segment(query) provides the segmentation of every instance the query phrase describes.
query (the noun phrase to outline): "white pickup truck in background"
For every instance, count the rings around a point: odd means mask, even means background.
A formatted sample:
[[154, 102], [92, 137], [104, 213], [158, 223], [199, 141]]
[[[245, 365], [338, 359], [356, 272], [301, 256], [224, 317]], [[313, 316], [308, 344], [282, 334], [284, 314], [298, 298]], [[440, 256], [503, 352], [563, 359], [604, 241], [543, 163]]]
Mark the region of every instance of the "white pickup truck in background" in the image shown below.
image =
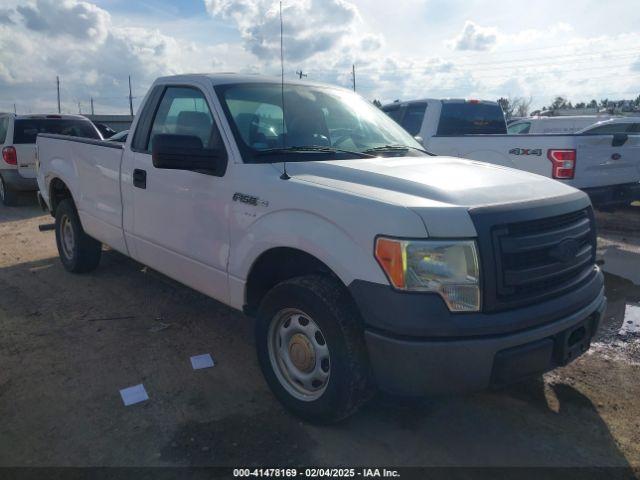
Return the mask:
[[545, 134], [507, 135], [506, 126], [502, 110], [496, 102], [457, 99], [447, 100], [426, 99], [407, 102], [398, 102], [383, 106], [383, 110], [419, 140], [427, 150], [438, 155], [447, 155], [471, 159], [511, 167], [546, 176], [580, 189], [589, 194], [595, 207], [607, 207], [627, 204], [640, 199], [640, 135], [627, 133], [595, 135], [565, 134]]
[[592, 208], [585, 193], [538, 175], [481, 162], [428, 155], [412, 137], [378, 109], [351, 91], [324, 85], [236, 75], [185, 75], [158, 79], [147, 94], [125, 144], [47, 134], [38, 136], [39, 165], [37, 178], [42, 202], [55, 217], [57, 246], [62, 263], [69, 272], [86, 272], [97, 268], [104, 244], [256, 319], [256, 346], [259, 362], [269, 386], [284, 405], [297, 414], [316, 421], [336, 421], [354, 412], [371, 394], [373, 387], [410, 395], [470, 391], [508, 384], [568, 363], [587, 350], [605, 309], [603, 277], [595, 263], [596, 235]]

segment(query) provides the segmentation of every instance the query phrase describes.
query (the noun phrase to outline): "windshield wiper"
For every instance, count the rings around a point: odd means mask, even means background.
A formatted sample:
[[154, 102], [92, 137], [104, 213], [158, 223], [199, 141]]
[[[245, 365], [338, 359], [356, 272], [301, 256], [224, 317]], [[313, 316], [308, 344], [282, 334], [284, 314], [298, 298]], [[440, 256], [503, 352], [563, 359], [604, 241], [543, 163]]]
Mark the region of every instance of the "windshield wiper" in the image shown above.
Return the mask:
[[399, 152], [404, 151], [413, 150], [425, 153], [431, 156], [435, 156], [435, 154], [423, 149], [416, 147], [406, 145], [394, 144], [385, 145], [376, 147], [373, 147], [363, 151], [363, 153], [389, 152]]
[[376, 156], [365, 152], [360, 152], [334, 148], [335, 147], [321, 146], [292, 146], [288, 147], [272, 148], [258, 151], [254, 154], [257, 156], [267, 156], [294, 153], [328, 154], [342, 153], [354, 155], [363, 158], [373, 158]]

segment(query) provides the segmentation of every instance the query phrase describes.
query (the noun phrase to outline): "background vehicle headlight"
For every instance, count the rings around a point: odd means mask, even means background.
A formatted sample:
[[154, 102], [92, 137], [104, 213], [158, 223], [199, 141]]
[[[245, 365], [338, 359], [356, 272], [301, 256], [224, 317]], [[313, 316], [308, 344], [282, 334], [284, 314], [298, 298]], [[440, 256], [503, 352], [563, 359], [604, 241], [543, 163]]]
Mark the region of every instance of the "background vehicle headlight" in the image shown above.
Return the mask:
[[406, 291], [416, 291], [435, 292], [441, 295], [451, 311], [480, 311], [479, 267], [477, 249], [474, 240], [402, 240], [380, 237], [376, 239], [375, 256], [394, 288]]

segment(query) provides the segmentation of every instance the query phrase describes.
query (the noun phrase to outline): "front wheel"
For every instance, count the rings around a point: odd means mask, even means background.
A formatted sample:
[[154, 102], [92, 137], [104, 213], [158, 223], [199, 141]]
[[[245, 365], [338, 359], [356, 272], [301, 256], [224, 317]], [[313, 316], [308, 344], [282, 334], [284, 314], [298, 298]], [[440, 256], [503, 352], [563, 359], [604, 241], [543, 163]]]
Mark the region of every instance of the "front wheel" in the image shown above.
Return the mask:
[[94, 270], [98, 266], [101, 256], [101, 251], [102, 247], [101, 243], [86, 234], [83, 229], [74, 204], [71, 199], [63, 199], [56, 208], [55, 217], [55, 225], [56, 241], [60, 259], [65, 269], [74, 273], [85, 273]]
[[259, 308], [256, 326], [256, 345], [259, 362], [267, 382], [275, 395], [290, 411], [310, 421], [325, 423], [336, 422], [354, 413], [363, 402], [367, 400], [371, 392], [369, 369], [362, 329], [355, 306], [342, 285], [327, 276], [310, 275], [291, 279], [279, 284], [267, 293]]

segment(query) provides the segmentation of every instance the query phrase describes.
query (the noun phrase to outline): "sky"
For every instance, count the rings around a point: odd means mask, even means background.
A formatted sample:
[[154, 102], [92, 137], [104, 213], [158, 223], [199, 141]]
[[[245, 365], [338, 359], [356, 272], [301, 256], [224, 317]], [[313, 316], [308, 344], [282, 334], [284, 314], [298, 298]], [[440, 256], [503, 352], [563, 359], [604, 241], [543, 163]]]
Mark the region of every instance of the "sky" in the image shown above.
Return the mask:
[[[356, 70], [356, 90], [367, 99], [385, 102], [423, 98], [476, 98], [494, 100], [500, 97], [530, 97], [534, 109], [550, 104], [555, 96], [564, 96], [573, 101], [636, 98], [640, 93], [640, 0], [539, 0], [531, 2], [464, 0], [283, 0], [285, 77], [293, 79], [300, 70], [311, 80], [352, 88], [352, 64]], [[227, 72], [276, 74], [280, 72], [280, 28], [277, 1], [267, 0], [1, 0], [0, 5], [0, 111], [35, 113], [56, 111], [56, 76], [60, 77], [62, 109], [68, 113], [89, 113], [92, 97], [96, 113], [128, 113], [128, 78], [131, 74], [135, 109], [156, 76], [194, 72]]]

